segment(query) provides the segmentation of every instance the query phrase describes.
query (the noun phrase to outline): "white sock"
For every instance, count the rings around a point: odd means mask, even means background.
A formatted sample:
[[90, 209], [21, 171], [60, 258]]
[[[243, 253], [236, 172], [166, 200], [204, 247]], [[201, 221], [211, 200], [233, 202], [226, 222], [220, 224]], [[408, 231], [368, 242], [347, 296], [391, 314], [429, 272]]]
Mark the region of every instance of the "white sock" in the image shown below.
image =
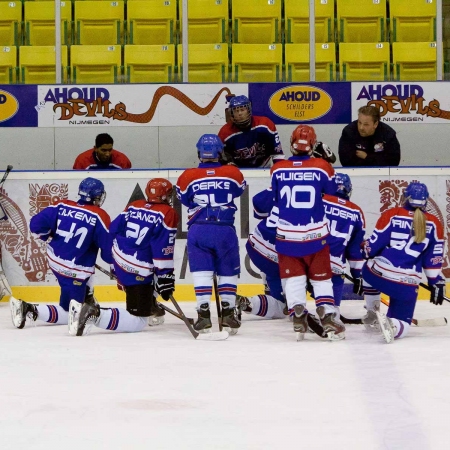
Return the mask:
[[205, 303], [209, 304], [212, 294], [213, 278], [214, 272], [210, 271], [202, 271], [200, 272], [194, 272], [192, 273], [197, 304], [197, 307]]
[[248, 297], [252, 305], [252, 311], [249, 313], [255, 315], [269, 319], [276, 319], [285, 318], [283, 311], [285, 304], [277, 300], [271, 296], [261, 295], [256, 295], [258, 296]]
[[407, 322], [399, 320], [394, 318], [390, 318], [391, 321], [393, 325], [396, 329], [396, 334], [395, 332], [394, 338], [397, 339], [404, 338], [408, 333], [410, 326]]
[[101, 311], [99, 320], [95, 325], [100, 328], [117, 332], [139, 332], [143, 330], [147, 323], [148, 318], [135, 316], [131, 314], [126, 310], [122, 308], [102, 308]]
[[287, 301], [288, 308], [291, 309], [296, 305], [302, 305], [306, 306], [306, 276], [302, 275], [302, 276], [291, 277], [286, 279], [285, 289], [285, 293]]
[[218, 276], [218, 289], [221, 302], [228, 302], [231, 308], [235, 307], [236, 298], [237, 282], [238, 276], [237, 275], [233, 276]]
[[68, 325], [68, 312], [64, 310], [60, 305], [54, 305], [38, 304], [36, 306], [38, 311], [38, 315], [37, 319], [48, 323], [60, 325]]

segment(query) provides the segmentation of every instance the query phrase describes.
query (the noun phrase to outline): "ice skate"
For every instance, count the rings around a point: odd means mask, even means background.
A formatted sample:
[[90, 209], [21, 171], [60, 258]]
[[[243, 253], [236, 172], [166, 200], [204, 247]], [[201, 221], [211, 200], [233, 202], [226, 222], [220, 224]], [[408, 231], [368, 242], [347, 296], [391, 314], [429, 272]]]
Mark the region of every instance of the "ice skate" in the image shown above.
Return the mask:
[[397, 334], [397, 329], [392, 323], [391, 319], [382, 314], [378, 311], [376, 311], [380, 331], [386, 343], [389, 344], [394, 342], [395, 335]]
[[212, 323], [211, 322], [211, 315], [209, 305], [210, 304], [204, 303], [197, 309], [198, 315], [198, 320], [194, 323], [193, 327], [197, 332], [202, 333], [206, 333], [211, 332]]
[[297, 341], [303, 340], [305, 334], [308, 330], [307, 316], [307, 312], [305, 310], [305, 305], [295, 305], [294, 308], [293, 326], [296, 333]]
[[250, 298], [238, 295], [236, 297], [236, 308], [238, 316], [239, 321], [241, 321], [242, 316], [242, 312], [250, 313], [252, 310], [252, 304], [249, 299]]
[[321, 321], [324, 331], [327, 335], [328, 339], [331, 341], [341, 340], [345, 338], [345, 327], [341, 320], [336, 317], [336, 313], [326, 313], [325, 307], [321, 306], [317, 308], [317, 312]]
[[236, 309], [237, 308], [232, 308], [228, 302], [222, 302], [222, 325], [225, 330], [229, 332], [230, 335], [234, 335], [237, 334], [238, 330], [241, 325]]
[[164, 323], [165, 319], [165, 312], [157, 303], [156, 305], [152, 310], [152, 314], [148, 319], [148, 325], [150, 326], [154, 326], [161, 325]]
[[[100, 307], [97, 305], [93, 305], [89, 303], [84, 303], [79, 310], [77, 325], [76, 330], [76, 336], [82, 336], [88, 334], [90, 330], [91, 326], [97, 322], [100, 316]], [[72, 308], [69, 304], [69, 314], [73, 313], [72, 312]], [[71, 300], [71, 305], [75, 301]], [[70, 327], [69, 330], [70, 333]]]
[[380, 332], [380, 327], [377, 316], [376, 312], [378, 311], [379, 313], [380, 306], [379, 302], [375, 302], [373, 306], [373, 309], [368, 309], [366, 315], [361, 319], [366, 329], [367, 330], [371, 332]]
[[20, 329], [24, 328], [26, 321], [27, 317], [33, 322], [35, 322], [38, 316], [37, 306], [26, 302], [15, 298], [16, 297], [11, 296], [9, 301], [10, 305], [11, 315], [12, 321], [15, 326]]

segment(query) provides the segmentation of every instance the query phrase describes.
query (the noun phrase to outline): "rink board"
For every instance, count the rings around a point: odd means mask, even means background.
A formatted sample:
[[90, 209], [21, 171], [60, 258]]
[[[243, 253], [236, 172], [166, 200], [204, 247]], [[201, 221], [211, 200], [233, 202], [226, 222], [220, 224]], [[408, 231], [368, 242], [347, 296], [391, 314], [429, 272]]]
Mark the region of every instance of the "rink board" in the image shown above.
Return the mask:
[[[31, 217], [55, 201], [66, 198], [77, 199], [79, 182], [87, 176], [97, 177], [103, 181], [108, 195], [103, 206], [113, 220], [126, 206], [130, 200], [141, 198], [148, 180], [155, 177], [166, 177], [174, 184], [183, 170], [142, 170], [99, 172], [73, 171], [61, 171], [39, 172], [34, 171], [12, 172], [4, 184], [4, 189], [0, 194], [0, 201], [10, 219], [0, 222], [0, 242], [2, 246], [2, 263], [4, 271], [15, 295], [28, 300], [57, 301], [59, 295], [56, 280], [48, 266], [45, 255], [45, 246], [31, 235], [28, 224]], [[438, 216], [445, 228], [445, 237], [450, 221], [450, 168], [433, 168], [412, 167], [401, 168], [335, 169], [350, 176], [353, 184], [352, 201], [359, 205], [365, 213], [367, 235], [371, 232], [381, 212], [399, 204], [403, 189], [410, 181], [418, 180], [427, 184], [430, 194], [429, 210]], [[262, 293], [260, 274], [246, 256], [245, 245], [248, 235], [259, 222], [253, 217], [251, 198], [258, 192], [268, 187], [270, 183], [269, 170], [243, 170], [249, 188], [236, 203], [238, 207], [235, 224], [240, 246], [241, 264], [238, 292], [245, 295]], [[174, 205], [181, 217], [175, 248], [176, 296], [181, 301], [194, 299], [193, 281], [189, 269], [186, 248], [186, 210], [176, 201]], [[100, 301], [122, 301], [125, 295], [116, 289], [115, 282], [102, 273], [96, 273], [96, 294]], [[446, 245], [444, 268], [444, 275], [450, 280], [450, 267], [448, 249]], [[419, 298], [428, 299], [428, 293], [420, 291]], [[97, 262], [108, 270], [108, 265], [99, 258]]]

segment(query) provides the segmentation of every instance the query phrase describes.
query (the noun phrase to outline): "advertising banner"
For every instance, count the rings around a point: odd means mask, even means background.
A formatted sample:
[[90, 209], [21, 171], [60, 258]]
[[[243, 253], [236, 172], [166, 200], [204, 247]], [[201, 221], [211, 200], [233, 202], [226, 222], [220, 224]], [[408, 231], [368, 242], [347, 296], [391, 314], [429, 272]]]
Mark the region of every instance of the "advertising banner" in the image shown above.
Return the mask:
[[[46, 257], [45, 244], [30, 233], [29, 222], [31, 217], [55, 201], [68, 198], [76, 201], [80, 181], [84, 174], [61, 172], [29, 173], [12, 173], [5, 184], [4, 189], [0, 194], [0, 201], [9, 218], [0, 222], [0, 242], [3, 250], [2, 255], [3, 268], [11, 286], [57, 286], [56, 280], [49, 268]], [[352, 200], [363, 209], [366, 221], [366, 235], [371, 233], [380, 214], [387, 209], [399, 205], [403, 190], [409, 182], [418, 179], [427, 185], [431, 196], [426, 209], [436, 215], [448, 230], [450, 223], [450, 172], [446, 175], [403, 175], [408, 172], [399, 170], [390, 174], [388, 169], [380, 170], [361, 169], [356, 176], [352, 170], [342, 171], [349, 174], [352, 180], [353, 190]], [[243, 171], [249, 186], [242, 197], [237, 202], [238, 210], [235, 223], [240, 245], [241, 269], [239, 284], [260, 284], [260, 274], [246, 255], [245, 246], [248, 234], [253, 231], [258, 222], [253, 216], [252, 198], [255, 194], [269, 186], [269, 171], [250, 171]], [[126, 175], [115, 174], [101, 175], [107, 194], [103, 207], [113, 219], [123, 210], [131, 199], [143, 198], [143, 192], [149, 179], [155, 177], [165, 177], [175, 184], [182, 171], [131, 171]], [[180, 219], [175, 248], [175, 263], [177, 284], [192, 284], [193, 280], [189, 270], [186, 247], [186, 210], [176, 201], [175, 206], [180, 215]], [[450, 279], [450, 261], [447, 246], [444, 264], [444, 275]], [[115, 284], [101, 273], [97, 280], [97, 284]], [[99, 257], [97, 262], [107, 268], [107, 266]]]
[[37, 118], [38, 118], [36, 106], [37, 106], [37, 85], [0, 85], [0, 127], [37, 127]]
[[388, 123], [392, 122], [409, 123], [450, 123], [450, 83], [444, 82], [409, 82], [378, 83], [352, 83], [352, 120], [357, 120], [357, 111], [360, 107], [368, 105], [379, 107], [382, 121]]
[[318, 124], [349, 123], [351, 118], [350, 83], [344, 82], [340, 83], [289, 83], [255, 83], [249, 84], [249, 93], [254, 114], [267, 116], [276, 124], [288, 124], [299, 123]]
[[38, 127], [140, 126], [190, 126], [213, 125], [222, 126], [225, 122], [226, 96], [230, 94], [241, 95], [248, 95], [248, 85], [244, 84], [225, 85], [217, 84], [187, 84], [167, 85], [144, 84], [140, 85], [74, 85], [64, 86], [44, 85], [38, 86]]

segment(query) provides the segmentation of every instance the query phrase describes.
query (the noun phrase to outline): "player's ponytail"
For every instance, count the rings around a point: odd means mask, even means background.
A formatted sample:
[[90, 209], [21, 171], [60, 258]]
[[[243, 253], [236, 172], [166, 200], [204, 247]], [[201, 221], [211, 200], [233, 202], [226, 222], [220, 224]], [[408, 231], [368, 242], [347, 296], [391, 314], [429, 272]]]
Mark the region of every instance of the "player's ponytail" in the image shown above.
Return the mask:
[[413, 222], [414, 243], [419, 243], [423, 241], [425, 239], [426, 235], [426, 217], [425, 215], [420, 208], [416, 208], [414, 213]]

